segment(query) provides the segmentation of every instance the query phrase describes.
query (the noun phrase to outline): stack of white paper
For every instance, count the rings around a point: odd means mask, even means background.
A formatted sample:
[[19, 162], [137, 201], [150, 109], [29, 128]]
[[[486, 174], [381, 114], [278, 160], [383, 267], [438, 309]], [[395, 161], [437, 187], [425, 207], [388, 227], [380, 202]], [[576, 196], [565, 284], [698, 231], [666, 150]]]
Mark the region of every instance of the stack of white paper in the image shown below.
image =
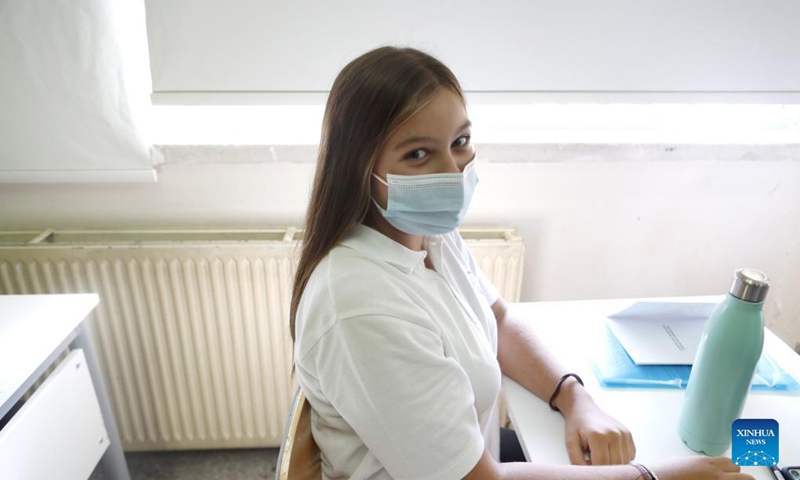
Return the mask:
[[[695, 358], [706, 322], [719, 303], [651, 302], [635, 302], [629, 307], [608, 317], [609, 325], [612, 331], [629, 355], [637, 365], [691, 365]], [[725, 298], [721, 295], [720, 302]]]

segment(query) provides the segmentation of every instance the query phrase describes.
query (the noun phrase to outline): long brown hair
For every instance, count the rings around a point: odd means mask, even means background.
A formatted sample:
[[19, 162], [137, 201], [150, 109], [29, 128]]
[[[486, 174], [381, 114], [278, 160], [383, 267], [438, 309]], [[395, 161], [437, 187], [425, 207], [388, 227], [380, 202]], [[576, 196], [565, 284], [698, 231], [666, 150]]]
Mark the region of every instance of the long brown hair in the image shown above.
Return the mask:
[[294, 342], [296, 315], [301, 296], [314, 269], [330, 250], [348, 234], [356, 224], [362, 222], [368, 213], [371, 202], [370, 176], [377, 158], [387, 139], [394, 130], [430, 101], [440, 86], [453, 91], [464, 103], [464, 97], [459, 83], [451, 71], [437, 59], [417, 49], [385, 46], [370, 51], [358, 57], [345, 66], [334, 81], [327, 101], [324, 115], [315, 176], [309, 206], [306, 214], [303, 244], [294, 282], [290, 310], [290, 331]]

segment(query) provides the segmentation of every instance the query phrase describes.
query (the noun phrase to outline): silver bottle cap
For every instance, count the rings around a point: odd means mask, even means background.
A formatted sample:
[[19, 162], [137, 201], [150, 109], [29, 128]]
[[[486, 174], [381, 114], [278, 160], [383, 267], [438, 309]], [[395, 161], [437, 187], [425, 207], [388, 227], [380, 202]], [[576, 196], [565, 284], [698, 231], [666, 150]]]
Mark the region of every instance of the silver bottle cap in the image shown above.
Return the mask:
[[733, 284], [730, 289], [730, 294], [744, 301], [755, 303], [763, 302], [766, 297], [769, 286], [769, 279], [764, 273], [756, 269], [750, 268], [742, 268], [735, 271]]

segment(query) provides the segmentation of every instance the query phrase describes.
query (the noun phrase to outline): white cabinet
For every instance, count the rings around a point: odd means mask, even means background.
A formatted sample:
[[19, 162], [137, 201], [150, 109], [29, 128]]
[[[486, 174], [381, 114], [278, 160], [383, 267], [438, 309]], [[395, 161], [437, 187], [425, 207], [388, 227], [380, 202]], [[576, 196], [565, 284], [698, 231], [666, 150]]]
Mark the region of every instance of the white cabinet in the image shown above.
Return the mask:
[[35, 480], [42, 479], [85, 480], [89, 477], [110, 444], [95, 392], [82, 350], [77, 348], [70, 353], [32, 396], [0, 431], [0, 478], [12, 480]]
[[[99, 302], [99, 294], [0, 295], [0, 427], [0, 480], [87, 480], [99, 462], [109, 480], [130, 480], [115, 421], [85, 318]], [[24, 396], [56, 363], [68, 346], [70, 351], [24, 403]]]

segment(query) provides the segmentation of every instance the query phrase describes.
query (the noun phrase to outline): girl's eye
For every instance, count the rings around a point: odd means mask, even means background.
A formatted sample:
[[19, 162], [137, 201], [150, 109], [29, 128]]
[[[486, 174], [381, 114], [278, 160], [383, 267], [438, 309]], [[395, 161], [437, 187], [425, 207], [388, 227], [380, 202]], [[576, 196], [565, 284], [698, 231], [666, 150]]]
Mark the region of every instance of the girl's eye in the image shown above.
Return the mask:
[[471, 136], [469, 135], [465, 135], [458, 138], [455, 143], [455, 146], [459, 147], [463, 147], [468, 145], [470, 141]]
[[[417, 160], [422, 159], [425, 153], [425, 150], [421, 149], [417, 149], [407, 154], [405, 158], [409, 158], [415, 160]], [[417, 155], [420, 154], [421, 152], [421, 155]]]

